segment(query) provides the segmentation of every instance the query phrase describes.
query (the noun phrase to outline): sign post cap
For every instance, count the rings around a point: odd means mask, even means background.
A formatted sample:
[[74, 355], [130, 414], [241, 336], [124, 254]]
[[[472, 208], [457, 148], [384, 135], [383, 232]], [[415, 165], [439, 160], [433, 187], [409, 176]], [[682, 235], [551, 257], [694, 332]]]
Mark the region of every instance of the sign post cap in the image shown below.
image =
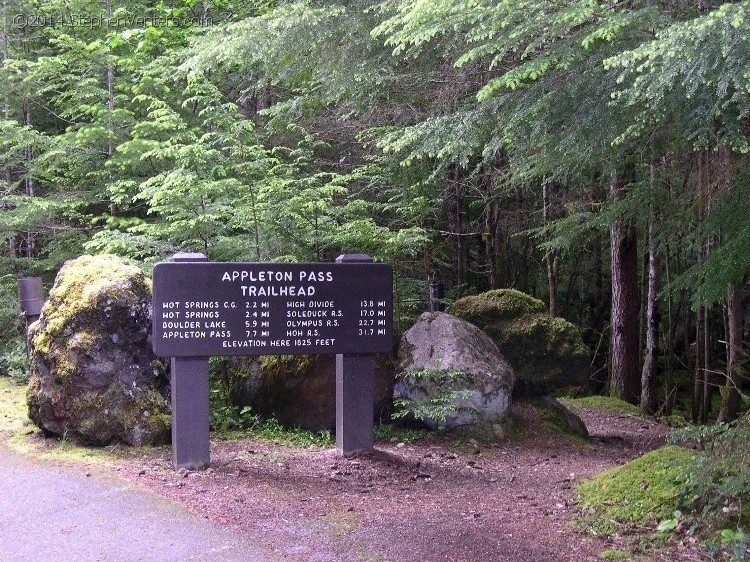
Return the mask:
[[366, 254], [342, 254], [335, 259], [336, 263], [368, 263], [373, 262], [373, 258]]
[[180, 252], [173, 255], [171, 259], [175, 262], [194, 262], [207, 261], [207, 257], [202, 253], [196, 253]]

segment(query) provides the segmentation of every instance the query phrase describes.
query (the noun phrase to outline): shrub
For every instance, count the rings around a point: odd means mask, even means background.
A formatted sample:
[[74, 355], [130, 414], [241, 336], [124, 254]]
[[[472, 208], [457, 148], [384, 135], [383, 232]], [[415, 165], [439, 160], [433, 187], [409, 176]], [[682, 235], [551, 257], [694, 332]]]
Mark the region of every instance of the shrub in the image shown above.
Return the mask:
[[24, 328], [24, 320], [20, 309], [16, 291], [15, 277], [11, 275], [4, 275], [0, 277], [0, 326], [4, 327], [0, 332], [0, 348], [12, 342], [22, 339]]
[[414, 398], [398, 397], [394, 399], [394, 406], [395, 410], [391, 415], [393, 419], [399, 419], [412, 418], [438, 428], [445, 428], [445, 423], [449, 418], [457, 416], [461, 413], [465, 413], [474, 419], [479, 413], [473, 408], [463, 403], [474, 395], [471, 390], [459, 390], [455, 387], [461, 387], [461, 381], [466, 379], [467, 375], [459, 371], [448, 371], [435, 368], [426, 368], [402, 373], [396, 377], [408, 382], [413, 386], [423, 388], [422, 392], [416, 392]]
[[722, 549], [729, 553], [733, 560], [744, 560], [750, 543], [750, 537], [747, 532], [750, 525], [750, 412], [731, 425], [721, 424], [714, 426], [695, 426], [675, 431], [670, 436], [670, 441], [677, 442], [691, 441], [698, 444], [702, 450], [688, 472], [688, 478], [679, 495], [677, 507], [682, 518], [682, 526], [687, 528], [689, 533], [699, 533], [712, 538], [706, 543], [709, 551]]
[[25, 343], [21, 340], [15, 340], [5, 346], [0, 357], [0, 375], [8, 376], [20, 383], [24, 383], [28, 381], [30, 376]]

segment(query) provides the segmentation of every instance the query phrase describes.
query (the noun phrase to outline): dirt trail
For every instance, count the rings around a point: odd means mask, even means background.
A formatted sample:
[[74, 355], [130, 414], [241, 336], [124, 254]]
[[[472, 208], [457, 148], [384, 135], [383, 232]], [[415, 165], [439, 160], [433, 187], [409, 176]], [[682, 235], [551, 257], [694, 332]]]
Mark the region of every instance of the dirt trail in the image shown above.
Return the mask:
[[[212, 469], [203, 473], [174, 473], [166, 454], [118, 467], [123, 474], [152, 490], [185, 504], [190, 510], [257, 538], [262, 546], [283, 560], [306, 562], [373, 560], [400, 562], [433, 561], [582, 562], [600, 560], [600, 553], [618, 544], [577, 532], [570, 521], [575, 517], [575, 483], [580, 479], [629, 460], [663, 444], [666, 427], [630, 415], [589, 410], [578, 411], [592, 433], [591, 443], [582, 444], [543, 431], [509, 443], [478, 445], [448, 437], [428, 438], [412, 444], [378, 443], [375, 452], [350, 459], [339, 458], [334, 450], [306, 449], [253, 440], [212, 442]], [[643, 560], [696, 560], [697, 553], [671, 549]], [[522, 418], [527, 412], [515, 412]]]

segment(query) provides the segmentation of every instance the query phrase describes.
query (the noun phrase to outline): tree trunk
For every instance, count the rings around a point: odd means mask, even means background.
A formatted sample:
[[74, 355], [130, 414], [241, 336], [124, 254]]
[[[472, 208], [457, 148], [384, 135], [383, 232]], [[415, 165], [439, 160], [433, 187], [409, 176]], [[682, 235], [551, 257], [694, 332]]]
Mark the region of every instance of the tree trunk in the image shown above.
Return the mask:
[[[665, 401], [663, 411], [665, 416], [671, 416], [674, 402], [674, 394], [676, 390], [676, 384], [673, 388], [673, 360], [675, 339], [674, 335], [673, 308], [672, 293], [668, 291], [667, 298], [667, 322], [666, 329], [663, 330], [665, 334], [665, 345], [666, 349], [665, 360], [664, 385], [664, 393]], [[668, 286], [671, 281], [670, 272], [670, 250], [668, 244], [664, 250], [665, 261], [665, 279]]]
[[[701, 305], [696, 312], [695, 366], [694, 370], [693, 393], [693, 400], [691, 416], [693, 423], [705, 423], [707, 419], [707, 411], [706, 407], [707, 373], [706, 369], [708, 364], [706, 356], [708, 338], [707, 333], [708, 326], [707, 324], [708, 314], [705, 306]], [[707, 195], [709, 190], [708, 181], [709, 176], [708, 171], [709, 164], [708, 153], [706, 149], [701, 149], [697, 154], [697, 168], [698, 194], [697, 217], [699, 222], [704, 221], [707, 213]], [[698, 251], [698, 268], [701, 269], [708, 252], [708, 244], [704, 244]]]
[[501, 265], [502, 257], [502, 232], [500, 222], [500, 210], [499, 205], [492, 195], [486, 205], [485, 214], [485, 251], [489, 268], [489, 284], [491, 289], [501, 288], [502, 279], [501, 275], [502, 269]]
[[742, 358], [743, 313], [742, 308], [742, 285], [730, 285], [728, 289], [727, 305], [728, 319], [728, 347], [727, 378], [724, 390], [722, 394], [722, 405], [718, 421], [731, 421], [737, 417], [740, 405], [740, 397], [738, 389], [739, 377], [739, 368]]
[[[609, 347], [606, 337], [607, 330], [605, 324], [608, 299], [605, 293], [603, 247], [602, 238], [596, 235], [591, 242], [590, 250], [593, 260], [591, 273], [594, 285], [592, 298], [590, 302], [588, 324], [592, 333], [588, 342], [594, 351], [591, 365], [592, 369], [591, 381], [593, 390], [600, 393], [605, 391], [608, 379], [607, 372], [608, 362], [607, 351]], [[598, 213], [607, 197], [600, 178], [595, 177], [592, 184], [590, 207], [592, 212]]]
[[[26, 172], [24, 180], [24, 184], [26, 195], [33, 197], [35, 194], [35, 187], [31, 169], [31, 165], [33, 157], [33, 150], [31, 144], [24, 149], [24, 154], [26, 162]], [[26, 257], [32, 258], [34, 254], [36, 240], [35, 242], [34, 232], [28, 231], [26, 237]], [[32, 123], [31, 114], [29, 104], [27, 101], [24, 111], [24, 124], [31, 129]]]
[[462, 285], [465, 281], [465, 253], [463, 235], [464, 229], [462, 211], [462, 192], [460, 168], [456, 165], [451, 172], [447, 181], [448, 185], [446, 201], [447, 206], [448, 228], [448, 235], [451, 241], [451, 249], [452, 279], [454, 287]]
[[[549, 314], [552, 316], [558, 316], [558, 304], [557, 300], [558, 288], [559, 258], [556, 251], [548, 250], [546, 257], [549, 303]], [[550, 201], [550, 192], [551, 186], [549, 182], [545, 180], [542, 185], [543, 199], [543, 219], [545, 226], [551, 221]]]
[[[640, 396], [640, 387], [638, 341], [638, 322], [639, 312], [637, 264], [637, 237], [634, 222], [621, 219], [614, 222], [610, 228], [611, 246], [612, 328], [610, 361], [611, 367], [611, 392], [613, 396], [637, 405]], [[622, 198], [624, 189], [620, 178], [613, 176], [610, 185], [610, 192], [614, 201]]]
[[702, 410], [704, 386], [704, 375], [703, 346], [702, 346], [704, 330], [704, 313], [702, 305], [696, 312], [696, 328], [695, 353], [693, 394], [692, 399], [691, 421], [694, 423], [700, 423], [702, 418], [701, 410]]
[[650, 416], [656, 412], [656, 404], [655, 383], [657, 371], [658, 343], [658, 336], [660, 317], [656, 295], [658, 291], [659, 275], [659, 260], [654, 233], [654, 224], [655, 218], [652, 213], [648, 229], [648, 292], [646, 306], [646, 348], [641, 376], [641, 410]]
[[704, 362], [703, 367], [703, 400], [700, 419], [702, 424], [707, 424], [711, 409], [711, 400], [715, 386], [712, 380], [714, 354], [711, 344], [713, 338], [711, 326], [711, 313], [712, 307], [703, 307], [704, 314], [703, 347], [703, 358]]

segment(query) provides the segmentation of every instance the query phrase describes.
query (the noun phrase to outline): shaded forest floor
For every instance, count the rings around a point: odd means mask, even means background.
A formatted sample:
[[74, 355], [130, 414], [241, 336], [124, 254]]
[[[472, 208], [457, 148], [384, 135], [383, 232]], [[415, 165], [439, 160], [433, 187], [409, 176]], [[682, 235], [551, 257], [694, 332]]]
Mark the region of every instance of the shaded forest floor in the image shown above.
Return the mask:
[[[212, 468], [203, 472], [173, 471], [168, 447], [145, 450], [114, 447], [105, 452], [72, 447], [19, 425], [19, 408], [2, 410], [6, 432], [9, 419], [15, 434], [12, 444], [54, 461], [81, 466], [81, 470], [116, 474], [184, 505], [186, 509], [245, 534], [281, 561], [391, 561], [395, 562], [442, 561], [584, 562], [629, 552], [625, 559], [647, 561], [689, 561], [702, 559], [700, 543], [672, 542], [638, 556], [640, 536], [627, 529], [613, 538], [596, 537], [576, 526], [576, 483], [606, 468], [622, 464], [663, 444], [668, 429], [663, 425], [626, 414], [594, 409], [576, 409], [593, 436], [587, 444], [544, 429], [534, 409], [513, 405], [518, 436], [498, 441], [493, 435], [434, 435], [411, 442], [377, 441], [375, 451], [349, 459], [340, 458], [333, 449], [287, 445], [273, 441], [254, 439], [212, 440]], [[5, 388], [3, 399], [11, 392]]]

